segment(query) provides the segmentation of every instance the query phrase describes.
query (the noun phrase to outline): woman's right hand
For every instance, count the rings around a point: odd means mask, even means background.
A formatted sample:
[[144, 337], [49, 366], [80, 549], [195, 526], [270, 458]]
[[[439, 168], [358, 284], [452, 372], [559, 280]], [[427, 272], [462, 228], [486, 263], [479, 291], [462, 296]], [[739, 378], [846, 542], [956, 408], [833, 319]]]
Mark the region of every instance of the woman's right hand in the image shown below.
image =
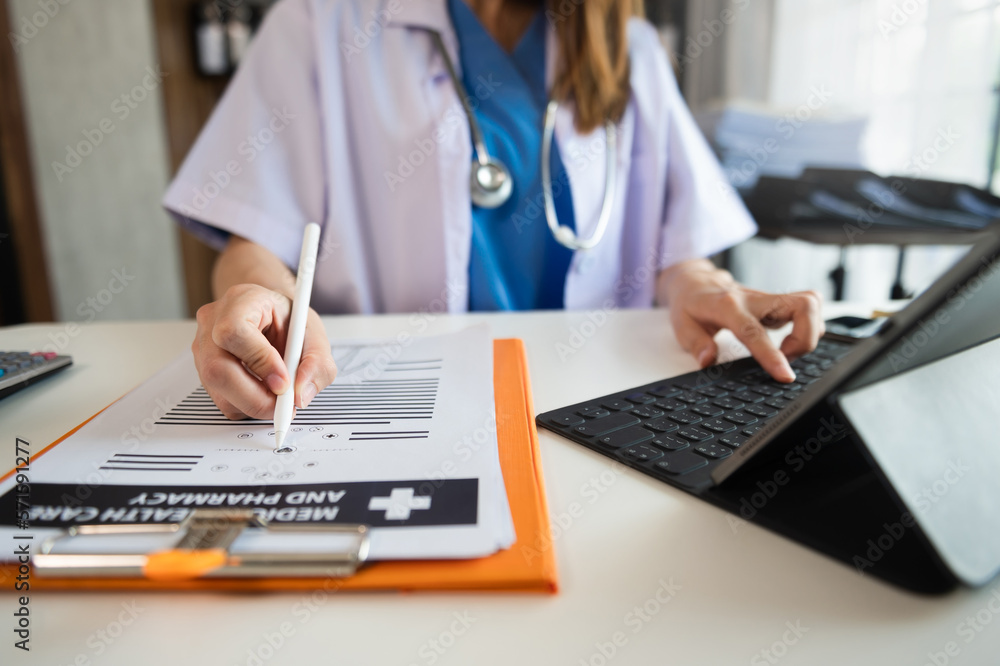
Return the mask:
[[[255, 284], [237, 284], [227, 289], [221, 300], [202, 306], [197, 313], [198, 328], [192, 347], [196, 366], [202, 383], [217, 406], [230, 419], [252, 418], [268, 420], [273, 418], [277, 395], [289, 389], [289, 374], [282, 358], [284, 351], [292, 301], [283, 294]], [[295, 406], [300, 409], [306, 407], [317, 394], [334, 380], [337, 370], [325, 330], [318, 314], [310, 308], [308, 316], [302, 355], [295, 380]]]

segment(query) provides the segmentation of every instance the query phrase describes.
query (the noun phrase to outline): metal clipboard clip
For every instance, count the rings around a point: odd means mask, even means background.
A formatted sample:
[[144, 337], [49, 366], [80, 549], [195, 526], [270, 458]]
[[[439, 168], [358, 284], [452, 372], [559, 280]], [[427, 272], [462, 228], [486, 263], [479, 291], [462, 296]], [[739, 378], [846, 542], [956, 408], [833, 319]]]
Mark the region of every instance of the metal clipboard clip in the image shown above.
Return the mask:
[[[308, 577], [349, 577], [368, 560], [371, 530], [365, 525], [302, 524], [298, 525], [272, 524], [256, 516], [251, 509], [194, 509], [181, 523], [159, 524], [87, 525], [75, 526], [43, 542], [40, 552], [32, 557], [33, 570], [40, 576], [63, 577], [142, 577], [153, 580], [187, 580], [199, 578]], [[340, 552], [230, 552], [231, 545], [249, 527], [259, 528], [271, 533], [344, 535], [353, 538], [351, 546]], [[68, 541], [88, 536], [124, 536], [166, 534], [177, 533], [180, 537], [170, 548], [147, 553], [63, 551]], [[57, 545], [62, 552], [52, 552]]]

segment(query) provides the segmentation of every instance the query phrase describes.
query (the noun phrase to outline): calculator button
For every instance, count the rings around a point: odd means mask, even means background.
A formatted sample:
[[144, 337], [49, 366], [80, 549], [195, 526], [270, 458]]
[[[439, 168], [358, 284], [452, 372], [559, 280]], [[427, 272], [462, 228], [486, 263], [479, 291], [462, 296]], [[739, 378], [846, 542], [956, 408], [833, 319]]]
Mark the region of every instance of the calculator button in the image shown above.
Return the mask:
[[695, 447], [694, 452], [711, 459], [720, 459], [731, 455], [732, 450], [714, 442], [706, 442]]
[[553, 417], [549, 419], [550, 423], [558, 426], [567, 427], [576, 426], [585, 423], [584, 419], [574, 414], [557, 417]]
[[679, 426], [675, 423], [666, 418], [658, 418], [647, 421], [643, 425], [647, 428], [656, 432], [661, 433], [671, 432], [678, 429]]
[[654, 402], [656, 398], [641, 392], [636, 392], [625, 396], [625, 399], [633, 403], [642, 405]]
[[682, 428], [677, 431], [676, 435], [695, 442], [703, 441], [711, 438], [712, 435], [704, 431], [694, 428]]
[[649, 444], [668, 451], [675, 451], [688, 448], [691, 444], [686, 440], [667, 435], [661, 435], [649, 442]]
[[599, 406], [587, 406], [576, 411], [577, 415], [592, 419], [597, 418], [602, 418], [608, 416], [611, 412]]
[[586, 424], [574, 427], [573, 431], [581, 435], [598, 437], [620, 429], [639, 424], [641, 419], [627, 413], [618, 413], [607, 417], [588, 422]]
[[663, 416], [664, 412], [660, 410], [652, 408], [648, 406], [643, 406], [635, 409], [630, 412], [634, 415], [644, 419], [651, 418], [655, 418]]
[[646, 444], [638, 444], [621, 449], [622, 456], [638, 462], [645, 462], [655, 460], [664, 456], [663, 452]]
[[602, 406], [607, 409], [613, 411], [618, 411], [629, 410], [635, 405], [625, 400], [610, 400], [602, 403]]
[[683, 475], [707, 465], [708, 461], [703, 458], [686, 451], [682, 451], [666, 456], [653, 464], [654, 468], [673, 475]]
[[716, 418], [706, 421], [701, 424], [701, 427], [716, 433], [727, 433], [736, 430], [736, 426], [729, 422], [718, 418]]
[[603, 437], [599, 437], [597, 441], [603, 445], [612, 448], [619, 448], [634, 445], [648, 440], [654, 437], [653, 433], [641, 427], [630, 427], [623, 430], [617, 431]]

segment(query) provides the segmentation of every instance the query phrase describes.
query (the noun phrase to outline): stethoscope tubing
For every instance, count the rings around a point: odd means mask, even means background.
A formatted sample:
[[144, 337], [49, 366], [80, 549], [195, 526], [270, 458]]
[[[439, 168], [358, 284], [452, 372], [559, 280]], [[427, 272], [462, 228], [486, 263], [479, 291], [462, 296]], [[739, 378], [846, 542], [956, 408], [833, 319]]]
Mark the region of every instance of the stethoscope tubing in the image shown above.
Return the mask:
[[[588, 239], [580, 239], [570, 227], [559, 224], [553, 196], [550, 161], [558, 102], [550, 97], [544, 117], [541, 147], [541, 176], [545, 215], [548, 228], [557, 242], [571, 250], [590, 250], [597, 246], [604, 237], [612, 213], [617, 177], [617, 131], [614, 123], [610, 120], [605, 123], [606, 147], [606, 166], [604, 195], [598, 221], [594, 232]], [[485, 144], [484, 136], [469, 101], [467, 92], [458, 76], [439, 31], [429, 30], [436, 48], [443, 58], [448, 73], [468, 120], [472, 142], [476, 154], [473, 169], [497, 168], [504, 172], [508, 186], [512, 179], [507, 167], [491, 156]], [[503, 206], [509, 196], [509, 191], [501, 200], [489, 207]], [[472, 187], [476, 187], [477, 177], [473, 172], [470, 182]], [[479, 197], [473, 196], [474, 202]]]

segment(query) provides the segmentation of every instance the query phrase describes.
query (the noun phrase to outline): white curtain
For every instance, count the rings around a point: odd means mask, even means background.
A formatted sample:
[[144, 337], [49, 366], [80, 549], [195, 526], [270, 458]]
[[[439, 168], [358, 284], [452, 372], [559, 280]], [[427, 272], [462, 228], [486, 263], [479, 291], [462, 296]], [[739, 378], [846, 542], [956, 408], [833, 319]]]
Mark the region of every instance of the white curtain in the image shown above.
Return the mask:
[[[996, 87], [1000, 73], [1000, 0], [770, 0], [763, 9], [751, 0], [692, 2], [688, 31], [697, 30], [708, 15], [745, 4], [744, 20], [734, 21], [721, 40], [723, 47], [690, 70], [695, 80], [686, 81], [686, 91], [696, 109], [712, 99], [726, 101], [747, 98], [764, 102], [778, 112], [801, 105], [814, 87], [825, 86], [832, 94], [827, 113], [868, 116], [869, 124], [863, 147], [867, 167], [880, 174], [902, 174], [961, 182], [985, 188], [997, 105]], [[733, 252], [733, 267], [739, 278], [756, 287], [772, 290], [811, 288], [832, 295], [827, 273], [837, 265], [839, 249], [796, 242], [754, 240]], [[887, 298], [897, 264], [895, 247], [849, 247], [846, 299], [877, 303]], [[959, 248], [913, 248], [908, 252], [903, 284], [911, 290], [921, 291], [963, 251]], [[760, 81], [760, 69], [766, 68], [765, 83]], [[766, 17], [770, 26], [759, 25]]]

